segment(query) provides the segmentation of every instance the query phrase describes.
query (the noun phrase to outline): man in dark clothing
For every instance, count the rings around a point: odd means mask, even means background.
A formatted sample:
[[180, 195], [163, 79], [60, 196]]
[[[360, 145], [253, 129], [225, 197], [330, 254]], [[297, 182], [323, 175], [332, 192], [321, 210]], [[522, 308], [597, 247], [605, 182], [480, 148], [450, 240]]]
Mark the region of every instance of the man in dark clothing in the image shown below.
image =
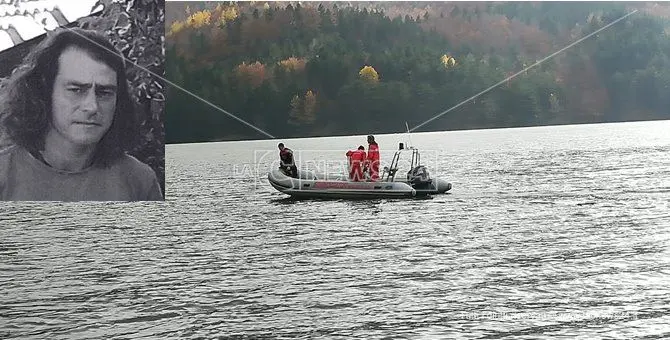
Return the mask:
[[280, 159], [280, 169], [285, 173], [289, 175], [294, 178], [298, 177], [297, 171], [297, 167], [295, 164], [292, 150], [286, 147], [285, 147], [283, 143], [278, 143], [278, 147], [280, 151], [279, 153]]

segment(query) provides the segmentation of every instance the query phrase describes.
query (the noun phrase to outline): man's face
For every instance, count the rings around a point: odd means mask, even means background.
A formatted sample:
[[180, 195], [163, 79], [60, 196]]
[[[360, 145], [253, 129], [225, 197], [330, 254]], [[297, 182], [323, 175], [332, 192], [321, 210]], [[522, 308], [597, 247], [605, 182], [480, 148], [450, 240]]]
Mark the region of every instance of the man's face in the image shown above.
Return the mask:
[[102, 62], [95, 60], [84, 50], [74, 47], [67, 47], [58, 59], [58, 72], [54, 81], [52, 96], [52, 120], [48, 136], [48, 140], [72, 146], [88, 146], [95, 145], [99, 142], [110, 127], [113, 121], [117, 98], [117, 76], [115, 70]]

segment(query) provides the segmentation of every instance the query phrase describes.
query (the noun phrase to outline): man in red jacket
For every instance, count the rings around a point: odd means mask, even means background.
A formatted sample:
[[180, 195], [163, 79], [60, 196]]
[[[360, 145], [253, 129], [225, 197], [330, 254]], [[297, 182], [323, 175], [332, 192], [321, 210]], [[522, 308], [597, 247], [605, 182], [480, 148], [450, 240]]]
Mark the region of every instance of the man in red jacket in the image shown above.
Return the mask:
[[378, 144], [374, 141], [374, 136], [370, 135], [367, 138], [367, 140], [369, 145], [367, 154], [366, 163], [365, 167], [370, 175], [370, 179], [373, 181], [379, 181], [379, 173], [380, 157]]
[[346, 154], [349, 160], [349, 179], [352, 181], [362, 181], [364, 177], [363, 172], [363, 165], [365, 161], [366, 157], [365, 149], [363, 146], [359, 146], [357, 150], [353, 151], [349, 150]]

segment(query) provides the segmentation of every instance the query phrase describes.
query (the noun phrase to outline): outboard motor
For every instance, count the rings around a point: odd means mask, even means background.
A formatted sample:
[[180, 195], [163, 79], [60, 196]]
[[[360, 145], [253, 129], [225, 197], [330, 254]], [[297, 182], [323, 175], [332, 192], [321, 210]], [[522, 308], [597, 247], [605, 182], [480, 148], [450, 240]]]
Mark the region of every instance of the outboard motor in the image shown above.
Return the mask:
[[410, 170], [407, 175], [407, 178], [410, 185], [419, 192], [423, 190], [428, 191], [432, 191], [432, 180], [426, 167], [421, 165], [419, 165]]

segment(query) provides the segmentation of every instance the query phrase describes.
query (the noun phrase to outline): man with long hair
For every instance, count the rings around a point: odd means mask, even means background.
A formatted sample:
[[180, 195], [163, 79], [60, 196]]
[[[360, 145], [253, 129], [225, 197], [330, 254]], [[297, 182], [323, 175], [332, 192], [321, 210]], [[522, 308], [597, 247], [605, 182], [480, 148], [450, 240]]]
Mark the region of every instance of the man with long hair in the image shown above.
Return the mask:
[[26, 56], [22, 65], [17, 68], [0, 90], [0, 121], [12, 144], [0, 151], [0, 200], [55, 201], [131, 201], [162, 200], [163, 196], [155, 172], [148, 166], [126, 153], [137, 143], [138, 126], [126, 76], [126, 66], [122, 55], [102, 33], [75, 28], [58, 30], [48, 36]]

